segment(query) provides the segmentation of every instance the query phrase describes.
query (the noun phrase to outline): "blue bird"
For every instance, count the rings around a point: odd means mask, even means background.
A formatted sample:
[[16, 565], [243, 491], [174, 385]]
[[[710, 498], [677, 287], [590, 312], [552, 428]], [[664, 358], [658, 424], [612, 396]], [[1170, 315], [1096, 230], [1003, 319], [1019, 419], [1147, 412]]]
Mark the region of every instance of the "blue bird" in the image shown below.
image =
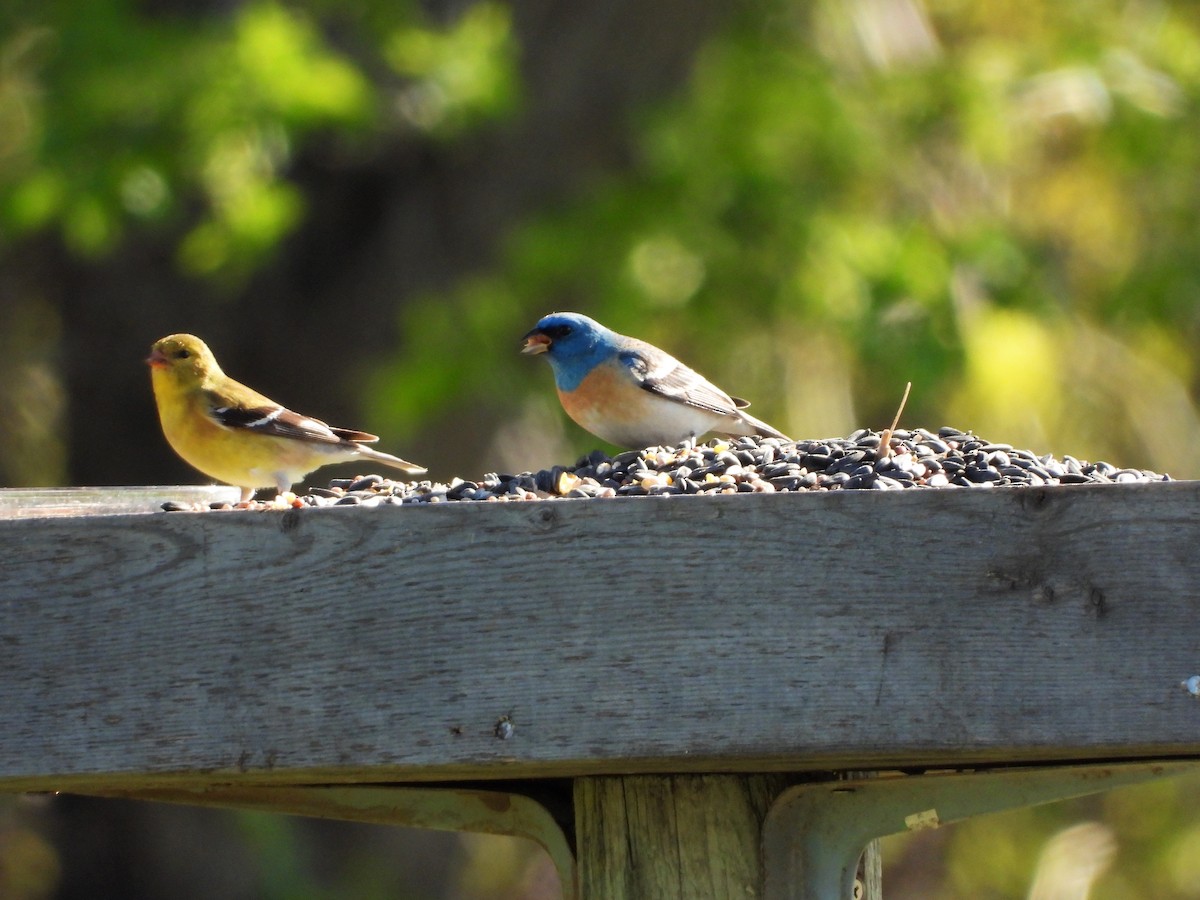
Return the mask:
[[589, 317], [577, 313], [563, 312], [545, 316], [524, 337], [523, 354], [544, 354], [551, 364], [560, 401], [567, 414], [579, 425], [605, 441], [628, 448], [674, 445], [710, 432], [728, 435], [756, 435], [789, 440], [783, 433], [744, 412], [749, 402], [732, 397], [661, 349], [643, 341], [614, 332]]

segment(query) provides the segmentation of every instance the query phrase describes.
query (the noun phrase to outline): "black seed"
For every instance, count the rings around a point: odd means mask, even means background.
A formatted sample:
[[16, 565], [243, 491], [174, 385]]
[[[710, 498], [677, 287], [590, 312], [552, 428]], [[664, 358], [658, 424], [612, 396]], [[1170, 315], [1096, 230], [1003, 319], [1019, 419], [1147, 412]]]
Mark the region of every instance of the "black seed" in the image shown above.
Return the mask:
[[458, 500], [473, 494], [478, 490], [479, 486], [476, 482], [470, 481], [464, 481], [447, 491], [446, 495], [449, 499]]
[[988, 468], [968, 468], [965, 472], [966, 479], [976, 483], [1000, 481], [1001, 477], [1001, 473], [996, 470]]
[[1091, 482], [1093, 480], [1081, 472], [1067, 472], [1059, 477], [1059, 484], [1083, 484]]
[[872, 487], [879, 477], [872, 469], [868, 468], [866, 472], [860, 472], [851, 476], [845, 483], [846, 489], [862, 489]]
[[[893, 432], [890, 453], [880, 453], [880, 434], [863, 428], [844, 439], [788, 441], [752, 436], [712, 440], [703, 445], [629, 450], [610, 458], [598, 449], [579, 459], [574, 466], [554, 466], [534, 472], [488, 473], [475, 480], [454, 479], [453, 485], [433, 481], [401, 482], [374, 475], [330, 480], [328, 488], [313, 488], [297, 500], [307, 508], [334, 505], [422, 505], [449, 502], [521, 502], [534, 499], [555, 499], [560, 487], [568, 497], [582, 499], [597, 497], [855, 489], [892, 490], [913, 487], [945, 488], [1165, 481], [1171, 476], [1099, 462], [1091, 463], [1068, 456], [1040, 455], [947, 427], [935, 434], [923, 428]], [[168, 512], [206, 508], [178, 501], [168, 501], [160, 507]], [[252, 501], [250, 509], [269, 508], [269, 502]], [[233, 509], [233, 503], [214, 503], [207, 508]]]

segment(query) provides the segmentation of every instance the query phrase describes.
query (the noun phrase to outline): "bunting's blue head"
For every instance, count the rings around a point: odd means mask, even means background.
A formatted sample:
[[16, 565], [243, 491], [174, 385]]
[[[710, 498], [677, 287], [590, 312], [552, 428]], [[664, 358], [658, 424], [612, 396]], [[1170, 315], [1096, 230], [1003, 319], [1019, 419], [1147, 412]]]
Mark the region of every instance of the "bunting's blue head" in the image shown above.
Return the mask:
[[577, 313], [564, 312], [546, 315], [523, 337], [524, 345], [521, 352], [530, 355], [545, 354], [553, 369], [557, 387], [564, 391], [572, 391], [595, 366], [616, 356], [619, 351], [619, 336], [591, 318]]

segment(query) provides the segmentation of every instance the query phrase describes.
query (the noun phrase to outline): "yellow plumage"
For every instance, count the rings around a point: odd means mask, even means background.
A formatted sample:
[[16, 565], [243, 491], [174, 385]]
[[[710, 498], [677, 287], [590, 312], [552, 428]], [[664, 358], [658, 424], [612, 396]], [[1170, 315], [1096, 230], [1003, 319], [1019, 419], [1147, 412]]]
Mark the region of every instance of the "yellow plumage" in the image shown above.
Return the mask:
[[369, 459], [411, 474], [421, 474], [427, 469], [364, 445], [378, 439], [369, 433], [330, 427], [323, 422], [293, 412], [224, 374], [205, 342], [189, 334], [174, 334], [155, 342], [148, 360], [160, 420], [166, 440], [184, 460], [208, 476], [242, 488], [242, 501], [248, 501], [256, 488], [274, 486], [282, 492], [320, 466], [357, 459]]

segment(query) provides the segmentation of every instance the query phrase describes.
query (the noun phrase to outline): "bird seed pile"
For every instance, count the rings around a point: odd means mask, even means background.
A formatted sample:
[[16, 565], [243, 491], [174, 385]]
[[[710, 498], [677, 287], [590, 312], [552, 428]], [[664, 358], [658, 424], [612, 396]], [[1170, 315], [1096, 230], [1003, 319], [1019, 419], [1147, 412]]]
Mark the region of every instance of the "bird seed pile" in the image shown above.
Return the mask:
[[[316, 488], [297, 496], [287, 494], [275, 501], [251, 501], [250, 508], [431, 503], [455, 501], [498, 501], [687, 494], [760, 493], [841, 490], [886, 490], [912, 488], [986, 488], [1006, 486], [1170, 481], [1170, 476], [1098, 462], [1082, 462], [1068, 455], [1060, 459], [985, 440], [971, 433], [945, 426], [935, 433], [922, 429], [894, 431], [888, 448], [881, 448], [881, 434], [863, 428], [844, 439], [785, 441], [774, 438], [747, 437], [711, 440], [703, 444], [629, 451], [610, 456], [598, 450], [574, 464], [518, 474], [489, 473], [477, 481], [456, 478], [448, 484], [431, 481], [396, 482], [375, 474], [331, 481], [327, 488]], [[162, 508], [169, 510], [194, 510], [202, 507], [168, 501]], [[232, 504], [211, 504], [211, 509], [231, 508]]]

